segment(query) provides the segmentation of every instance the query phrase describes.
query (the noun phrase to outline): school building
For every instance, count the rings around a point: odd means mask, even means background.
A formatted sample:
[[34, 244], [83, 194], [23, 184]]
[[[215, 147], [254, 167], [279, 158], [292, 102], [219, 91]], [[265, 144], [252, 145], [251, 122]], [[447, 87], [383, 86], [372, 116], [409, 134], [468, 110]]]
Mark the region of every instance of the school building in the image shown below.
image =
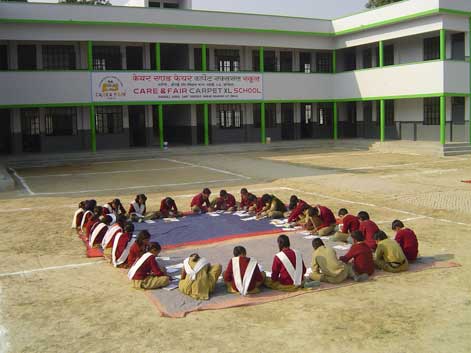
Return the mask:
[[470, 124], [471, 70], [470, 52], [471, 0], [410, 0], [332, 20], [192, 10], [189, 0], [134, 0], [131, 7], [0, 2], [0, 152], [16, 154], [35, 152], [91, 151], [145, 146], [215, 144], [275, 141], [279, 140], [368, 138], [380, 141], [399, 140], [450, 142], [471, 142]]

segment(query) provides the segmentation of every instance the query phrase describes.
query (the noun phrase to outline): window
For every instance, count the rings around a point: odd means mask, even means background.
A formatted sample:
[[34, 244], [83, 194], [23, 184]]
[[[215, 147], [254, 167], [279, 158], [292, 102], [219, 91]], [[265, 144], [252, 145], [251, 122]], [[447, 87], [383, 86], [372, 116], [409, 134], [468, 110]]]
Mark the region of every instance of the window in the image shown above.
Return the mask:
[[280, 52], [280, 72], [292, 72], [293, 66], [293, 57], [292, 52], [289, 52], [284, 51]]
[[278, 71], [277, 64], [277, 60], [275, 51], [265, 51], [264, 54], [264, 68], [265, 72], [276, 72]]
[[[265, 128], [272, 128], [276, 127], [276, 104], [272, 103], [268, 104], [269, 103], [265, 104]], [[253, 104], [253, 111], [254, 127], [256, 128], [260, 128], [261, 126], [261, 104]]]
[[328, 126], [332, 125], [333, 119], [333, 105], [330, 103], [319, 103], [317, 106], [318, 124], [320, 125], [324, 125]]
[[452, 35], [452, 59], [455, 60], [459, 60], [464, 61], [465, 59], [465, 33], [457, 33]]
[[425, 38], [424, 41], [424, 59], [425, 61], [430, 60], [435, 60], [440, 58], [440, 37], [434, 37], [432, 38]]
[[76, 124], [77, 112], [76, 108], [70, 107], [72, 108], [52, 108], [46, 109], [46, 136], [65, 136], [76, 135]]
[[7, 46], [5, 45], [0, 45], [0, 70], [8, 70], [8, 53]]
[[[194, 64], [195, 70], [201, 71], [202, 69], [202, 48], [194, 48]], [[206, 59], [207, 57], [206, 64], [206, 70], [209, 70], [209, 50], [207, 47], [206, 52]]]
[[21, 109], [20, 116], [21, 114], [21, 125], [22, 135], [31, 136], [40, 135], [40, 124], [39, 109]]
[[143, 49], [142, 47], [134, 46], [129, 46], [127, 47], [126, 48], [126, 62], [127, 70], [142, 70], [143, 68]]
[[362, 55], [363, 63], [363, 67], [364, 69], [373, 67], [373, 61], [372, 48], [368, 48], [363, 50]]
[[94, 46], [93, 49], [93, 70], [121, 70], [122, 67], [120, 46]]
[[311, 53], [307, 52], [301, 52], [300, 55], [300, 72], [309, 73], [311, 72]]
[[394, 100], [386, 100], [385, 103], [385, 125], [388, 126], [393, 126], [395, 122], [395, 117], [394, 119], [395, 113], [395, 111]]
[[172, 8], [174, 9], [179, 8], [179, 4], [177, 3], [164, 3], [163, 6], [165, 8]]
[[383, 48], [383, 61], [384, 66], [394, 65], [394, 45], [390, 44], [392, 45], [385, 45]]
[[218, 70], [223, 72], [240, 71], [240, 59], [239, 50], [217, 49], [216, 48], [215, 53], [216, 62], [218, 63]]
[[356, 53], [355, 49], [350, 49], [345, 51], [344, 60], [344, 71], [351, 71], [356, 70]]
[[123, 116], [122, 107], [116, 106], [110, 106], [106, 107], [96, 107], [96, 129], [97, 133], [102, 134], [117, 134], [123, 132]]
[[465, 98], [463, 97], [452, 97], [452, 120], [453, 124], [465, 124]]
[[320, 52], [316, 54], [316, 72], [321, 73], [329, 73], [333, 72], [332, 65], [332, 53], [330, 53]]
[[440, 98], [436, 97], [432, 98], [424, 98], [424, 125], [440, 125]]
[[305, 104], [304, 107], [304, 122], [306, 125], [311, 123], [313, 121], [312, 112], [312, 104]]
[[42, 47], [43, 67], [44, 69], [53, 70], [72, 70], [76, 69], [76, 57], [75, 50], [74, 46], [70, 45], [45, 45]]
[[241, 106], [237, 104], [232, 105], [218, 105], [218, 115], [220, 123], [220, 128], [242, 128], [242, 117]]
[[34, 45], [20, 45], [17, 47], [18, 53], [18, 69], [21, 70], [36, 70], [37, 68], [36, 53], [36, 46]]
[[371, 123], [373, 119], [372, 120], [373, 110], [373, 103], [370, 101], [365, 101], [367, 102], [363, 102], [363, 118], [365, 123]]
[[158, 8], [162, 7], [161, 6], [160, 2], [156, 1], [150, 1], [149, 3], [149, 7]]

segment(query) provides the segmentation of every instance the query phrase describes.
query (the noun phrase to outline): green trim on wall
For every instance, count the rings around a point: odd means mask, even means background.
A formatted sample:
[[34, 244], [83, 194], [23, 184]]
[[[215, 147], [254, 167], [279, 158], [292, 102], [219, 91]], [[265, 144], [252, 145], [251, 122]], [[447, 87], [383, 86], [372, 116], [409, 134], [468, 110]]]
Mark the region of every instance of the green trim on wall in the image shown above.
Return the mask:
[[333, 104], [333, 139], [336, 140], [338, 139], [338, 109], [337, 102], [334, 101]]
[[337, 51], [335, 48], [332, 53], [332, 72], [334, 75], [337, 71]]
[[204, 121], [204, 145], [209, 145], [209, 110], [208, 103], [206, 103], [203, 105]]
[[443, 94], [440, 97], [440, 142], [443, 146], [446, 142], [446, 98]]
[[160, 43], [155, 43], [155, 59], [156, 71], [161, 71], [161, 48]]
[[260, 108], [260, 112], [261, 116], [260, 125], [261, 143], [264, 144], [266, 143], [266, 121], [265, 104], [266, 103], [262, 102]]
[[92, 41], [88, 41], [87, 44], [87, 68], [89, 72], [93, 71], [93, 45]]
[[202, 71], [205, 72], [207, 71], [207, 48], [206, 44], [202, 44], [202, 46], [201, 51], [202, 49], [201, 65]]
[[384, 43], [381, 39], [381, 41], [379, 41], [379, 47], [378, 45], [379, 51], [379, 67], [382, 68], [384, 67]]
[[96, 152], [96, 122], [95, 107], [92, 103], [89, 107], [90, 131], [90, 144], [91, 152]]
[[445, 29], [440, 29], [440, 60], [444, 61], [446, 58], [446, 34]]
[[161, 148], [164, 148], [164, 123], [163, 108], [163, 104], [159, 104], [157, 108], [158, 110], [158, 117], [159, 137], [159, 144]]
[[382, 99], [380, 101], [380, 141], [383, 142], [385, 141], [385, 101], [386, 100]]
[[264, 47], [260, 47], [259, 50], [259, 71], [260, 73], [264, 73], [265, 69], [264, 68]]

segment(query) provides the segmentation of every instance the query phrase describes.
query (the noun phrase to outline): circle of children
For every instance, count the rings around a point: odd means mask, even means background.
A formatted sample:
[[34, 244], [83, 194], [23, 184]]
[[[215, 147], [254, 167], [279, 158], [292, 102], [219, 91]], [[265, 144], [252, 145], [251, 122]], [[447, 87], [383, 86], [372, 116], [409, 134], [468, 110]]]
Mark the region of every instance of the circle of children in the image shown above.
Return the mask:
[[[290, 239], [284, 234], [277, 238], [279, 252], [274, 256], [271, 275], [265, 274], [254, 258], [249, 258], [244, 247], [236, 246], [233, 251], [233, 257], [229, 262], [223, 276], [228, 292], [245, 295], [259, 292], [261, 285], [277, 290], [290, 291], [317, 286], [322, 282], [337, 284], [349, 278], [358, 281], [364, 281], [375, 272], [375, 267], [388, 272], [399, 272], [408, 270], [409, 263], [416, 260], [418, 253], [418, 242], [415, 234], [399, 220], [392, 221], [392, 228], [396, 233], [395, 239], [389, 239], [370, 218], [367, 212], [361, 210], [356, 217], [343, 208], [338, 211], [338, 221], [329, 208], [319, 205], [313, 206], [293, 195], [288, 206], [274, 195], [268, 194], [258, 197], [242, 188], [240, 202], [236, 202], [235, 197], [222, 189], [219, 196], [210, 202], [210, 190], [206, 188], [193, 198], [190, 205], [192, 213], [198, 214], [220, 210], [229, 211], [245, 210], [258, 218], [286, 218], [289, 225], [300, 226], [318, 236], [313, 239], [312, 271], [308, 276], [300, 251], [290, 248]], [[136, 289], [155, 289], [167, 286], [173, 280], [164, 267], [159, 265], [156, 259], [162, 249], [158, 242], [150, 242], [151, 234], [146, 230], [142, 230], [133, 238], [134, 227], [133, 222], [183, 216], [172, 197], [162, 199], [159, 212], [148, 212], [146, 208], [146, 196], [139, 193], [126, 211], [118, 198], [101, 207], [93, 200], [82, 201], [75, 213], [72, 225], [92, 247], [102, 247], [105, 256], [111, 258], [111, 263], [116, 267], [129, 269], [128, 277]], [[184, 260], [178, 285], [180, 292], [199, 300], [208, 300], [222, 271], [221, 265], [214, 264], [194, 253]], [[326, 247], [321, 237], [331, 236], [330, 240], [352, 244], [348, 252], [339, 258], [331, 247]]]

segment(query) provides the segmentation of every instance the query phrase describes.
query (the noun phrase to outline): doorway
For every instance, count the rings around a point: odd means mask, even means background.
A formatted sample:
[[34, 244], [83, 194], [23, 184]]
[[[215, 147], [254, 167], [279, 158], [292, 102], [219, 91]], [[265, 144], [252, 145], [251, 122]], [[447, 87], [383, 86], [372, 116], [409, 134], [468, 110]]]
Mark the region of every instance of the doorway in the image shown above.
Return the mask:
[[41, 152], [40, 124], [40, 120], [39, 109], [21, 109], [21, 120], [22, 142], [22, 152], [30, 152], [34, 153]]
[[313, 138], [313, 105], [311, 104], [302, 104], [301, 107], [301, 138], [306, 139]]
[[465, 97], [452, 97], [452, 121], [450, 135], [450, 140], [453, 142], [466, 142], [466, 134], [464, 126], [465, 124]]
[[129, 106], [128, 111], [129, 121], [129, 125], [130, 147], [141, 147], [146, 146], [146, 136], [145, 113], [145, 106]]
[[291, 103], [282, 103], [281, 106], [282, 131], [282, 140], [294, 140], [295, 138], [294, 112], [294, 105]]
[[0, 154], [7, 154], [11, 152], [11, 139], [10, 116], [10, 110], [8, 109], [0, 109], [0, 120], [2, 123], [2, 128], [0, 132]]

